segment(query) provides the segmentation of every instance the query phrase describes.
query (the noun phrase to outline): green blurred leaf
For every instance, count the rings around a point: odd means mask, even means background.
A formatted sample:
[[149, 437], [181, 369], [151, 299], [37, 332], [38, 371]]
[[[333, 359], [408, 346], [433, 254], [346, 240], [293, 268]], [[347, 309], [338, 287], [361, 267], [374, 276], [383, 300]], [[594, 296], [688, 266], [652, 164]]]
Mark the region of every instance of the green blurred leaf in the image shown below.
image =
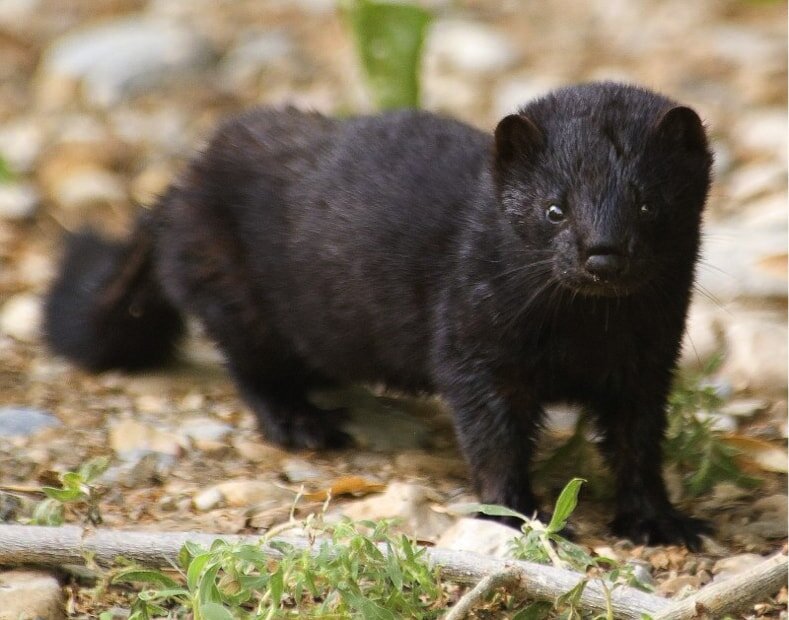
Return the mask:
[[548, 532], [552, 533], [556, 533], [560, 531], [565, 527], [567, 520], [577, 506], [577, 500], [580, 489], [585, 480], [580, 478], [573, 478], [563, 489], [558, 499], [550, 522], [547, 527]]
[[341, 5], [350, 23], [359, 57], [376, 105], [381, 109], [388, 109], [419, 106], [420, 97], [419, 84], [419, 71], [423, 45], [431, 14], [420, 7], [404, 3], [383, 2], [378, 0], [342, 0]]
[[223, 605], [213, 602], [209, 602], [199, 606], [200, 617], [201, 617], [205, 620], [234, 620], [234, 616]]
[[0, 157], [0, 184], [8, 183], [14, 180], [14, 175], [9, 166], [6, 160], [2, 157]]
[[112, 578], [111, 583], [115, 584], [120, 583], [145, 583], [154, 585], [163, 588], [178, 588], [179, 584], [174, 580], [160, 571], [154, 570], [142, 569], [138, 567], [128, 567], [115, 574]]
[[79, 488], [67, 487], [69, 488], [59, 489], [52, 487], [42, 487], [42, 491], [50, 498], [62, 502], [67, 502], [74, 501], [83, 497], [83, 494]]

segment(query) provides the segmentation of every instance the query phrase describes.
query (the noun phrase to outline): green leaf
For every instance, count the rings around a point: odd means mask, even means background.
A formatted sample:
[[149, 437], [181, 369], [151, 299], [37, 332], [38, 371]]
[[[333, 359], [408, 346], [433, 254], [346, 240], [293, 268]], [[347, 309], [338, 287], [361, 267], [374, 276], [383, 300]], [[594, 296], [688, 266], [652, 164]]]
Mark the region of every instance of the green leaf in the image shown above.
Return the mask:
[[430, 14], [419, 6], [403, 3], [382, 2], [377, 0], [342, 0], [341, 5], [349, 21], [366, 78], [377, 106], [381, 109], [387, 109], [419, 106], [419, 69], [425, 35], [430, 19]]
[[14, 180], [14, 175], [4, 157], [0, 157], [0, 184], [8, 183]]
[[275, 572], [270, 577], [268, 584], [268, 586], [271, 592], [271, 599], [274, 606], [278, 608], [284, 592], [284, 574], [282, 564], [280, 564]]
[[577, 500], [581, 485], [586, 481], [580, 478], [573, 478], [563, 489], [556, 503], [553, 515], [550, 522], [547, 527], [548, 533], [556, 533], [562, 530], [566, 525], [567, 520], [575, 509], [577, 505]]
[[105, 456], [96, 457], [83, 464], [79, 469], [79, 475], [85, 483], [90, 483], [100, 476], [108, 469], [110, 461], [109, 457]]
[[42, 491], [50, 498], [62, 502], [71, 502], [82, 498], [85, 495], [77, 488], [69, 488], [59, 489], [52, 487], [42, 487]]
[[234, 620], [234, 616], [223, 605], [213, 602], [208, 602], [198, 606], [199, 616], [205, 620]]
[[213, 555], [208, 552], [203, 552], [203, 553], [193, 558], [187, 570], [187, 586], [190, 591], [194, 592], [196, 589], [202, 574], [208, 563], [213, 560]]
[[159, 571], [155, 570], [142, 569], [137, 567], [130, 567], [121, 570], [113, 576], [111, 582], [112, 584], [125, 583], [148, 583], [163, 588], [176, 588], [180, 587], [178, 583], [170, 577]]
[[63, 504], [59, 501], [50, 497], [38, 503], [35, 508], [31, 519], [32, 523], [37, 525], [54, 526], [58, 526], [63, 524], [65, 519], [65, 509]]
[[511, 517], [519, 519], [526, 522], [532, 519], [518, 512], [506, 507], [498, 505], [477, 503], [465, 503], [452, 506], [452, 511], [459, 514], [468, 514], [481, 513], [490, 516], [494, 516]]

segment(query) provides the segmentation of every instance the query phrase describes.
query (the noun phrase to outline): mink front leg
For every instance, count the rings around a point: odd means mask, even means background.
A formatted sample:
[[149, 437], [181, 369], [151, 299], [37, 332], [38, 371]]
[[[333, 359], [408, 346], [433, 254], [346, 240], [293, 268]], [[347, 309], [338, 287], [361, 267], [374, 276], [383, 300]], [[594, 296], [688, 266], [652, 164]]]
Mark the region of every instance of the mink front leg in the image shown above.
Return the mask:
[[[503, 505], [531, 517], [539, 508], [533, 493], [529, 471], [531, 464], [535, 439], [542, 414], [541, 408], [522, 394], [515, 393], [497, 388], [495, 382], [484, 371], [463, 369], [451, 372], [451, 380], [445, 383], [441, 391], [453, 409], [456, 432], [460, 446], [468, 464], [477, 491], [483, 503]], [[520, 520], [500, 519], [513, 526], [520, 527]]]
[[616, 486], [616, 514], [611, 526], [615, 534], [629, 538], [638, 543], [655, 544], [684, 543], [690, 550], [698, 550], [701, 545], [700, 535], [712, 532], [706, 521], [685, 515], [674, 507], [669, 500], [662, 474], [662, 445], [666, 428], [666, 395], [669, 388], [644, 390], [643, 385], [648, 384], [647, 378], [642, 377], [642, 388], [629, 399], [626, 391], [601, 397], [593, 405], [603, 436], [603, 450], [614, 473]]

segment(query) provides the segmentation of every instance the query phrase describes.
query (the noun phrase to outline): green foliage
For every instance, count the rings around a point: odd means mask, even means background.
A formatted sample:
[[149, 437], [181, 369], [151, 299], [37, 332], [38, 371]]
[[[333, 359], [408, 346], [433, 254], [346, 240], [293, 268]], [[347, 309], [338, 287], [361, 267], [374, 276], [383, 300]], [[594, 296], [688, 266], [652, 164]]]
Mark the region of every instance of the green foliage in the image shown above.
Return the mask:
[[701, 375], [679, 380], [669, 400], [668, 417], [668, 429], [664, 446], [667, 464], [674, 465], [683, 476], [683, 488], [687, 497], [695, 497], [709, 491], [716, 483], [728, 481], [747, 488], [759, 485], [758, 480], [745, 474], [739, 467], [736, 458], [739, 453], [735, 448], [721, 441], [721, 434], [712, 427], [712, 419], [699, 417], [699, 412], [716, 413], [724, 402], [712, 385], [705, 381], [705, 376], [714, 371], [717, 362], [713, 362]]
[[406, 536], [394, 536], [388, 522], [362, 522], [357, 524], [343, 521], [333, 526], [311, 524], [311, 535], [324, 534], [329, 536], [318, 544], [317, 551], [299, 550], [284, 542], [271, 542], [282, 555], [282, 559], [276, 562], [266, 557], [261, 545], [230, 543], [218, 539], [208, 549], [188, 542], [181, 550], [180, 561], [185, 577], [183, 587], [162, 572], [130, 567], [119, 572], [113, 577], [113, 583], [141, 583], [150, 587], [138, 595], [132, 606], [129, 620], [144, 620], [163, 615], [187, 616], [190, 612], [196, 620], [308, 618], [365, 618], [387, 620], [401, 618], [434, 618], [440, 614], [443, 596], [436, 569], [429, 568], [422, 551]]
[[584, 589], [591, 578], [597, 578], [608, 595], [609, 611], [596, 617], [603, 619], [613, 618], [610, 606], [610, 592], [621, 585], [649, 589], [635, 577], [632, 566], [609, 558], [593, 556], [583, 548], [567, 540], [561, 534], [576, 507], [579, 492], [584, 480], [575, 477], [564, 487], [557, 500], [551, 520], [547, 525], [504, 507], [484, 504], [473, 504], [466, 506], [463, 510], [475, 510], [489, 515], [514, 517], [523, 520], [523, 535], [513, 540], [511, 550], [514, 558], [573, 570], [584, 575], [575, 587], [552, 603], [541, 601], [531, 603], [513, 616], [519, 620], [538, 620], [551, 617], [567, 620], [582, 618], [580, 600]]
[[78, 513], [88, 522], [94, 525], [100, 524], [102, 519], [98, 504], [100, 493], [94, 482], [107, 469], [109, 462], [108, 457], [96, 457], [82, 465], [77, 471], [63, 473], [58, 476], [62, 487], [43, 487], [42, 491], [47, 497], [37, 505], [30, 520], [30, 524], [55, 526], [64, 524], [67, 507]]
[[376, 104], [381, 109], [418, 107], [420, 99], [419, 76], [420, 63], [425, 36], [430, 19], [429, 13], [417, 6], [404, 3], [383, 2], [378, 0], [342, 0], [341, 4], [352, 30], [358, 55], [370, 89]]
[[14, 175], [9, 166], [7, 161], [2, 157], [0, 157], [0, 184], [8, 183], [14, 180]]

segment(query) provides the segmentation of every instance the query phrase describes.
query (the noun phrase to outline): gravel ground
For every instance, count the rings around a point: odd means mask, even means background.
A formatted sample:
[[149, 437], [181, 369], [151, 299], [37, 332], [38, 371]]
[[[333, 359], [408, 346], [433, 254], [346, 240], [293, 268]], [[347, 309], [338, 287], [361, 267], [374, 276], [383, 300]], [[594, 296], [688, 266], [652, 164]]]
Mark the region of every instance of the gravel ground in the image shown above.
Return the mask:
[[[465, 467], [456, 450], [448, 417], [436, 400], [404, 399], [360, 389], [336, 396], [358, 411], [350, 429], [363, 447], [350, 453], [289, 454], [265, 443], [255, 432], [253, 418], [238, 399], [215, 350], [196, 331], [175, 368], [149, 375], [84, 374], [48, 353], [39, 338], [40, 298], [52, 274], [61, 233], [87, 222], [117, 234], [125, 230], [138, 204], [149, 205], [222, 117], [251, 105], [288, 103], [329, 113], [370, 110], [348, 33], [331, 0], [83, 0], [0, 0], [0, 154], [9, 167], [0, 197], [0, 487], [38, 485], [96, 455], [113, 456], [102, 504], [106, 526], [239, 532], [269, 527], [287, 518], [294, 488], [322, 489], [360, 473], [365, 480], [348, 483], [360, 495], [386, 484], [386, 493], [337, 500], [336, 509], [356, 517], [400, 514], [418, 536], [436, 541], [454, 519], [432, 509], [469, 498]], [[756, 491], [721, 485], [693, 505], [693, 511], [714, 521], [718, 534], [702, 554], [690, 554], [681, 548], [639, 548], [606, 534], [604, 506], [588, 501], [578, 509], [581, 543], [645, 562], [662, 593], [672, 595], [741, 569], [786, 545], [787, 233], [786, 4], [779, 2], [637, 0], [518, 2], [514, 0], [430, 0], [436, 18], [425, 53], [423, 104], [485, 128], [526, 100], [558, 85], [593, 79], [620, 79], [649, 85], [695, 107], [708, 124], [716, 153], [716, 180], [710, 202], [700, 282], [705, 293], [694, 304], [683, 366], [692, 371], [720, 353], [725, 361], [713, 380], [730, 403], [715, 423], [746, 445], [751, 470], [765, 480]], [[753, 611], [761, 617], [786, 617], [786, 590]], [[0, 517], [4, 518], [7, 495], [0, 494]], [[559, 431], [569, 423], [559, 411]]]

